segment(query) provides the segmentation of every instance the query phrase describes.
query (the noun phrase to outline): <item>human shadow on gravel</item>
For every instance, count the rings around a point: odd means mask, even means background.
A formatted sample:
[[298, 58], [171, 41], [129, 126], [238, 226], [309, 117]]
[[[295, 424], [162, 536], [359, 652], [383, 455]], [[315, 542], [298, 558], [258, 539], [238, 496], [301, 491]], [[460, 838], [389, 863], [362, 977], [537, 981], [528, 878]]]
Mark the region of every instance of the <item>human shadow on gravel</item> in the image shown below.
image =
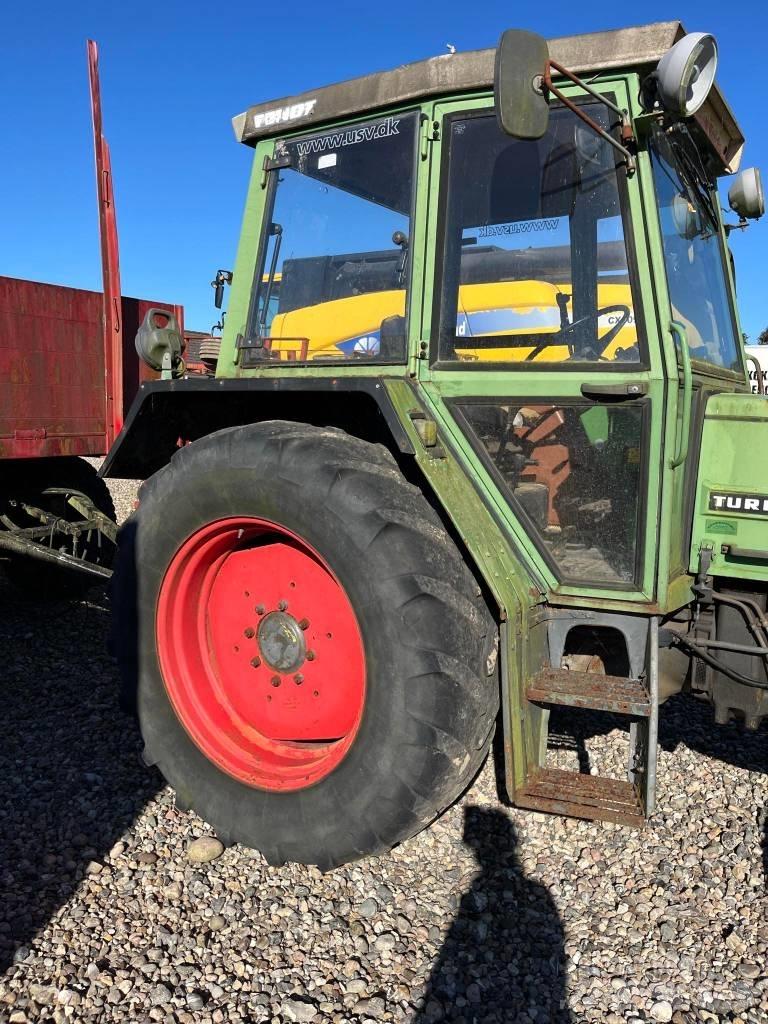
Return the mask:
[[449, 1020], [455, 1024], [567, 1024], [572, 1020], [568, 1007], [564, 967], [564, 933], [559, 914], [546, 887], [525, 877], [517, 856], [517, 836], [513, 823], [499, 810], [470, 806], [465, 808], [464, 841], [474, 852], [481, 872], [461, 900], [460, 907], [428, 980], [422, 1009], [414, 1019], [414, 1024]]
[[[119, 710], [116, 670], [106, 650], [109, 608], [105, 592], [94, 588], [86, 601], [45, 604], [23, 600], [0, 578], [0, 699], [2, 703], [3, 737], [0, 746], [0, 973], [21, 969], [35, 937], [78, 888], [91, 862], [101, 862], [160, 786], [159, 775], [147, 771], [138, 759], [141, 746], [136, 724]], [[74, 909], [73, 917], [88, 917], [82, 909]]]

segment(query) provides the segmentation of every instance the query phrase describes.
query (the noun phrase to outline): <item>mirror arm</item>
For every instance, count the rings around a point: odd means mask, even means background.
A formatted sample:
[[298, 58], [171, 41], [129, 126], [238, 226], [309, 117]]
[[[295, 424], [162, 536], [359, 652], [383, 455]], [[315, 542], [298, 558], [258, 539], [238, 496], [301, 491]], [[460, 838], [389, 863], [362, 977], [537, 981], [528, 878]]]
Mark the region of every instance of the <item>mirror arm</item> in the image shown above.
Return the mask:
[[592, 88], [557, 62], [550, 58], [547, 62], [542, 80], [542, 87], [553, 95], [585, 123], [588, 127], [620, 153], [626, 162], [628, 175], [632, 175], [636, 168], [634, 156], [627, 147], [615, 139], [566, 96], [553, 84], [551, 72], [552, 68], [578, 86], [617, 114], [621, 120], [621, 138], [624, 143], [634, 142], [634, 138], [627, 112], [622, 110], [611, 101]]

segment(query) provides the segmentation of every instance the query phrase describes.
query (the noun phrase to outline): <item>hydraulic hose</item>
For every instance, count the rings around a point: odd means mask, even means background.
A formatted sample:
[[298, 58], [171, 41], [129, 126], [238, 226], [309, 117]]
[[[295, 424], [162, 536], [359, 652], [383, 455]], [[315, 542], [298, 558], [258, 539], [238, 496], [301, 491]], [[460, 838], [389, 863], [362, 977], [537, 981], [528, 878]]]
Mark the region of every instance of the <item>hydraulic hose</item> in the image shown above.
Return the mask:
[[688, 639], [676, 633], [672, 641], [672, 645], [678, 645], [684, 647], [695, 656], [699, 658], [711, 667], [737, 682], [750, 688], [763, 689], [768, 689], [768, 682], [756, 680], [743, 675], [725, 664], [715, 657], [711, 655], [702, 647], [694, 641]]

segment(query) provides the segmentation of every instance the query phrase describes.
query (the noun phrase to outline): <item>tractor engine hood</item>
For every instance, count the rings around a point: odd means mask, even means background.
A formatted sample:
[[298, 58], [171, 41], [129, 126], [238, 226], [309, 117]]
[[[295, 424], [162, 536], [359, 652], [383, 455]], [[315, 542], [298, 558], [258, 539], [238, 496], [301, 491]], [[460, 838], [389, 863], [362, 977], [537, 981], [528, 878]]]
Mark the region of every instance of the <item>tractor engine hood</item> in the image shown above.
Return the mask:
[[692, 572], [697, 572], [701, 548], [711, 548], [712, 558], [709, 571], [712, 575], [762, 581], [768, 577], [768, 401], [765, 397], [746, 394], [716, 394], [709, 397], [705, 410], [696, 487], [690, 566]]

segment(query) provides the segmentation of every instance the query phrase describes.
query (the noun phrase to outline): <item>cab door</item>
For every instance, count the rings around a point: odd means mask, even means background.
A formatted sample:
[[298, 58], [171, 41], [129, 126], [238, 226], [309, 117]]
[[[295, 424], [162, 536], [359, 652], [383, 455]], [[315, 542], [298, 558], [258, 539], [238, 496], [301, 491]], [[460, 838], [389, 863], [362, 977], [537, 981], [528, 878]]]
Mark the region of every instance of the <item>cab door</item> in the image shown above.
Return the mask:
[[744, 363], [732, 268], [716, 189], [701, 176], [701, 162], [685, 158], [693, 143], [681, 128], [670, 134], [653, 125], [647, 138], [649, 237], [657, 256], [654, 266], [659, 322], [667, 330], [663, 336], [669, 378], [677, 397], [674, 447], [666, 460], [664, 490], [670, 503], [669, 560], [668, 574], [671, 588], [698, 570], [698, 549], [690, 549], [700, 449], [707, 402], [714, 393], [751, 390]]
[[[614, 150], [565, 107], [552, 106], [548, 133], [538, 142], [517, 141], [501, 133], [489, 97], [436, 105], [432, 114], [440, 139], [433, 145], [430, 175], [430, 227], [423, 308], [422, 353], [417, 372], [434, 415], [472, 473], [544, 591], [644, 603], [656, 597], [657, 529], [665, 383], [655, 336], [651, 338], [641, 310], [651, 299], [641, 232], [632, 230], [642, 219], [637, 183], [628, 177]], [[607, 107], [585, 97], [589, 115], [609, 131], [614, 127]], [[605, 87], [621, 106], [629, 102], [622, 80]]]

